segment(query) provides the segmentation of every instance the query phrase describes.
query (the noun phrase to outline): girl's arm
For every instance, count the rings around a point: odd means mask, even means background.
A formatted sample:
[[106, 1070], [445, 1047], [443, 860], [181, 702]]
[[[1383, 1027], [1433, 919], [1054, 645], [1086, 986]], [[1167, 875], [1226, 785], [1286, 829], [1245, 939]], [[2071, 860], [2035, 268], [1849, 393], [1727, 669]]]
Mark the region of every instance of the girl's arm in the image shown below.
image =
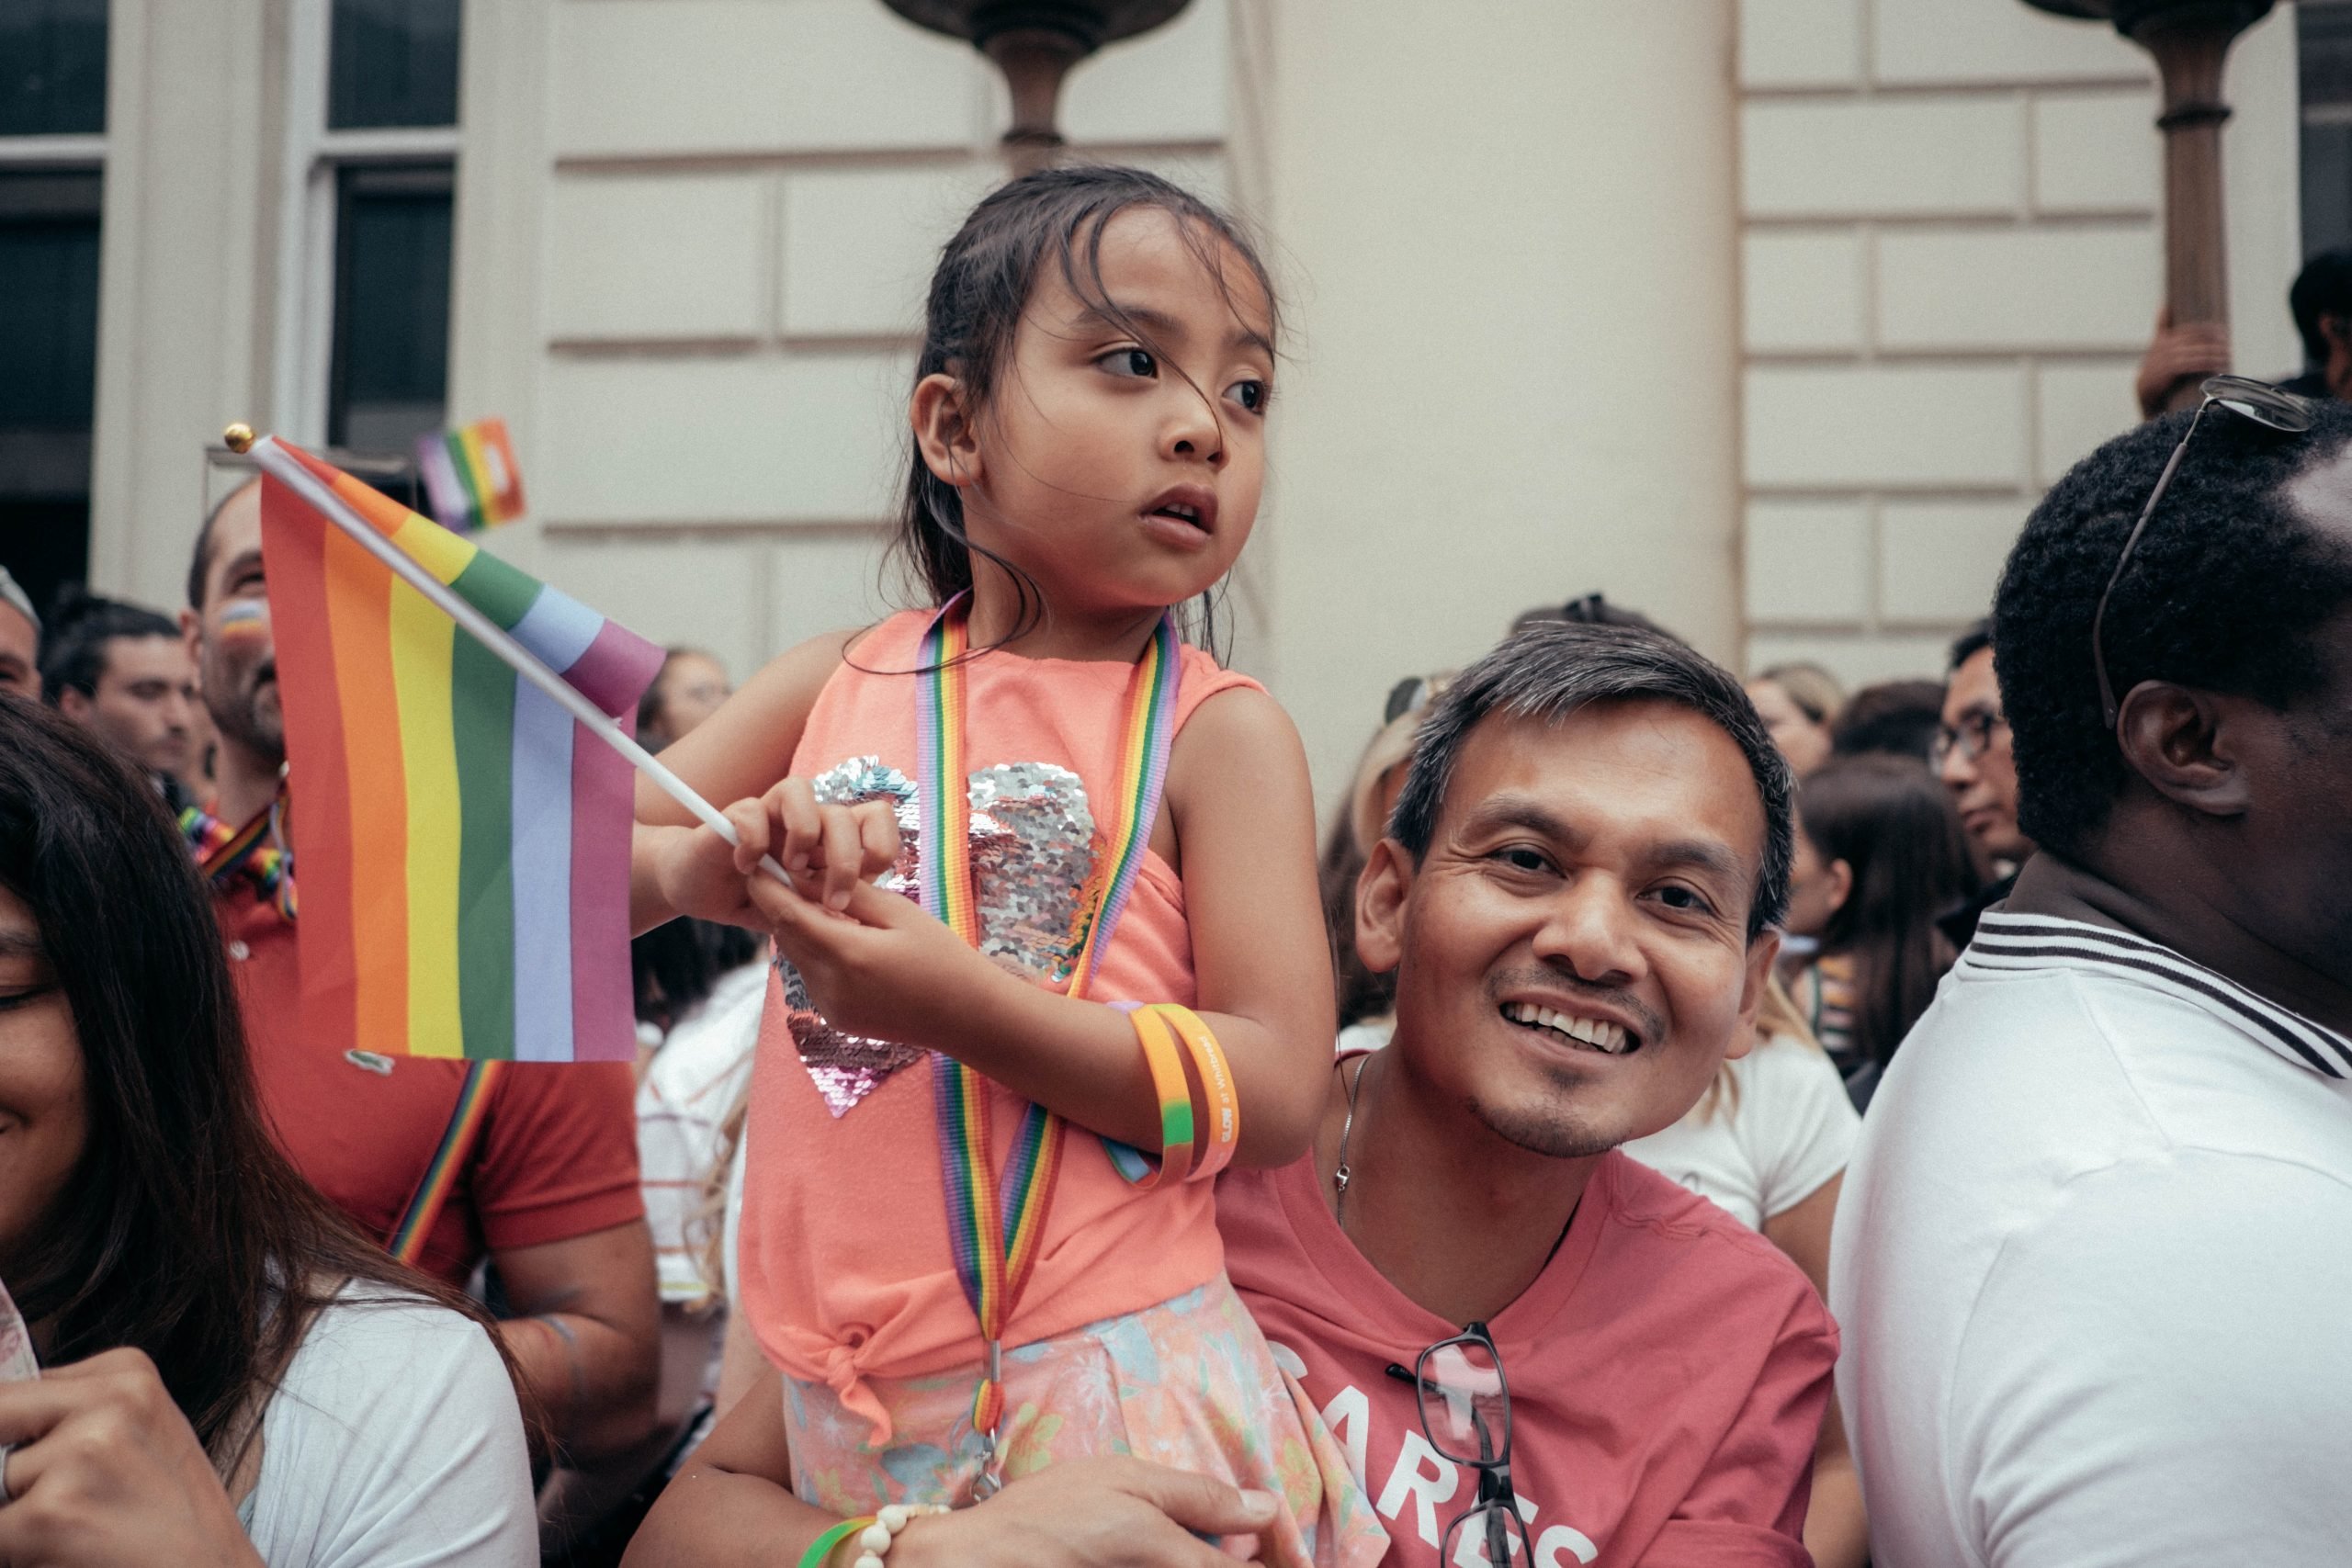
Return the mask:
[[[1243, 1493], [1221, 1482], [1122, 1457], [1069, 1461], [1018, 1480], [981, 1505], [910, 1523], [889, 1554], [890, 1562], [910, 1568], [1232, 1568], [1232, 1560], [1190, 1533], [1238, 1534], [1264, 1528], [1273, 1520], [1273, 1499], [1265, 1494]], [[758, 1382], [698, 1448], [689, 1467], [666, 1487], [629, 1544], [623, 1568], [774, 1568], [797, 1562], [815, 1539], [839, 1520], [794, 1496], [778, 1372], [764, 1367]], [[854, 1553], [844, 1546], [831, 1554], [831, 1564], [846, 1563]]]
[[[1318, 1111], [1334, 1032], [1333, 983], [1316, 887], [1313, 811], [1303, 750], [1286, 715], [1264, 694], [1237, 687], [1201, 705], [1173, 746], [1165, 805], [1180, 850], [1201, 1015], [1226, 1053], [1242, 1109], [1238, 1161], [1261, 1167], [1286, 1163], [1306, 1150]], [[1062, 998], [994, 965], [909, 901], [862, 883], [849, 892], [844, 918], [758, 878], [751, 894], [829, 1021], [844, 1030], [944, 1051], [1019, 1094], [1091, 1130], [1150, 1151], [1161, 1147], [1159, 1111], [1146, 1063], [1126, 1016], [1107, 1005]]]
[[[859, 631], [832, 631], [805, 642], [769, 661], [702, 725], [662, 752], [662, 761], [718, 807], [762, 795], [786, 776], [816, 699]], [[650, 781], [640, 775], [636, 782], [631, 870], [631, 931], [636, 935], [683, 914], [765, 929], [747, 899], [729, 846]]]

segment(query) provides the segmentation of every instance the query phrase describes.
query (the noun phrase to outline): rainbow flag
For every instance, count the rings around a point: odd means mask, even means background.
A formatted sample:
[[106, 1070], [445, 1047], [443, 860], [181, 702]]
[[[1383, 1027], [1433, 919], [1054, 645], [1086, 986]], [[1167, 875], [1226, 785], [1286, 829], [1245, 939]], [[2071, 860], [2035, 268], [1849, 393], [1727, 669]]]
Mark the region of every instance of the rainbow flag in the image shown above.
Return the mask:
[[[378, 1054], [514, 1061], [628, 1060], [635, 1049], [627, 914], [633, 768], [287, 484], [264, 477], [263, 533], [288, 756], [301, 896], [300, 929], [306, 1025], [318, 1039]], [[282, 441], [276, 443], [370, 526], [625, 727], [662, 663], [658, 647]]]
[[492, 417], [471, 423], [454, 431], [420, 436], [417, 442], [418, 465], [435, 517], [447, 528], [471, 533], [520, 518], [526, 506], [519, 469], [503, 418]]

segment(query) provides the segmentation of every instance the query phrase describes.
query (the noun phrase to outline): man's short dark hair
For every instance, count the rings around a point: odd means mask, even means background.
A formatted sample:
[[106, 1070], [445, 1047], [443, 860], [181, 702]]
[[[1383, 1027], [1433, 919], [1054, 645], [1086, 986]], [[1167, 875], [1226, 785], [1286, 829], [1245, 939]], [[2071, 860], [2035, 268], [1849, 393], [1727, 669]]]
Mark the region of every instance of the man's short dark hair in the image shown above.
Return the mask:
[[210, 563], [212, 533], [216, 523], [230, 502], [244, 491], [259, 481], [259, 476], [255, 476], [241, 482], [221, 497], [208, 510], [196, 538], [187, 581], [187, 606], [192, 610], [202, 611]]
[[1408, 773], [1387, 830], [1419, 863], [1431, 843], [1460, 751], [1477, 725], [1491, 714], [1557, 724], [1593, 702], [1661, 701], [1690, 709], [1716, 725], [1738, 745], [1747, 762], [1766, 817], [1764, 852], [1747, 922], [1751, 940], [1784, 915], [1792, 851], [1792, 774], [1737, 679], [1678, 639], [1661, 633], [1620, 626], [1545, 622], [1521, 629], [1464, 671], [1432, 706], [1420, 727]]
[[2309, 259], [2292, 284], [2290, 294], [2290, 311], [2304, 345], [2308, 367], [2324, 367], [2329, 355], [2329, 345], [2320, 325], [2324, 315], [2352, 319], [2352, 245], [2325, 250]]
[[1993, 639], [1991, 620], [1987, 617], [1976, 621], [1955, 639], [1951, 648], [1947, 668], [1949, 673], [1954, 673], [1976, 653], [1991, 647]]
[[[2149, 679], [2245, 695], [2281, 709], [2315, 691], [2326, 678], [2314, 631], [2352, 600], [2352, 549], [2321, 533], [2290, 506], [2281, 490], [2305, 469], [2337, 457], [2352, 438], [2352, 406], [2324, 400], [2308, 433], [2285, 435], [2217, 407], [2207, 414], [2108, 604], [2102, 638], [2111, 681], [2119, 698]], [[2079, 853], [2125, 786], [2127, 765], [2103, 716], [2089, 646], [2094, 611], [2137, 518], [2192, 415], [2185, 412], [2160, 417], [2107, 443], [2070, 470], [2034, 510], [2004, 568], [1993, 614], [1995, 660], [2018, 769], [2019, 829], [2042, 847]]]
[[111, 642], [122, 638], [164, 637], [178, 641], [179, 626], [160, 614], [137, 605], [88, 594], [81, 586], [70, 584], [59, 592], [47, 623], [40, 664], [46, 699], [54, 706], [66, 689], [91, 698], [107, 668]]
[[1537, 606], [1521, 613], [1511, 623], [1510, 633], [1516, 633], [1532, 625], [1554, 623], [1583, 624], [1635, 627], [1669, 637], [1674, 636], [1642, 612], [1607, 600], [1603, 593], [1596, 590], [1560, 604]]

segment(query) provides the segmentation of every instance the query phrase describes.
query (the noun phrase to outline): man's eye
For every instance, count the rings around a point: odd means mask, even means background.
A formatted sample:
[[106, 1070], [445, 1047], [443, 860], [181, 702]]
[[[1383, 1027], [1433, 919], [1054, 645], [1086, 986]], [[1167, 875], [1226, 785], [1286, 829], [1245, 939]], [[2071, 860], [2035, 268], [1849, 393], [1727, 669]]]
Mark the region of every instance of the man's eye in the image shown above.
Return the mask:
[[1157, 375], [1157, 362], [1153, 355], [1145, 350], [1131, 347], [1114, 350], [1101, 356], [1096, 363], [1113, 375], [1125, 378], [1150, 378]]
[[1251, 412], [1263, 412], [1268, 395], [1268, 386], [1262, 379], [1248, 378], [1234, 383], [1227, 390], [1227, 396]]
[[1548, 860], [1539, 852], [1528, 847], [1511, 847], [1498, 852], [1496, 858], [1515, 870], [1536, 873], [1548, 869]]
[[1660, 901], [1672, 908], [1700, 913], [1711, 913], [1713, 908], [1707, 898], [1693, 889], [1677, 885], [1670, 885], [1658, 889], [1657, 895]]

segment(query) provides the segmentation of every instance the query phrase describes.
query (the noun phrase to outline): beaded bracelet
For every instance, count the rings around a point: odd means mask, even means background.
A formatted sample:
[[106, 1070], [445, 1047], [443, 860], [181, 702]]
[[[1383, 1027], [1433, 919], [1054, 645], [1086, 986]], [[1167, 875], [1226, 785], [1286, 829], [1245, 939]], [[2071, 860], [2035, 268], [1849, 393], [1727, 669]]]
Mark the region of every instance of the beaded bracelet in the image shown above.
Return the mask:
[[857, 1536], [858, 1553], [850, 1568], [880, 1568], [897, 1537], [915, 1517], [933, 1514], [944, 1514], [950, 1511], [946, 1506], [933, 1505], [892, 1505], [884, 1506]]
[[1159, 1003], [1146, 1010], [1166, 1021], [1188, 1049], [1207, 1106], [1204, 1136], [1197, 1133], [1198, 1160], [1181, 1178], [1186, 1180], [1211, 1180], [1231, 1161], [1238, 1147], [1239, 1116], [1238, 1095], [1223, 1052], [1213, 1032], [1193, 1010], [1178, 1004]]

